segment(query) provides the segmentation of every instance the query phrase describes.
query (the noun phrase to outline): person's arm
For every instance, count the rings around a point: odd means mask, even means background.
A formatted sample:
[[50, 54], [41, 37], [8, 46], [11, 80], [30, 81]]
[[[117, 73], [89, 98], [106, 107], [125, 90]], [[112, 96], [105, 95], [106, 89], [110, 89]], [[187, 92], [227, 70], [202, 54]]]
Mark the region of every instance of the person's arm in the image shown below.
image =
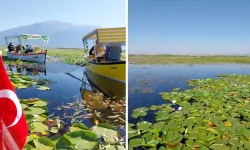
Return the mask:
[[89, 55], [93, 55], [94, 46], [90, 49], [89, 54]]
[[94, 46], [91, 46], [93, 47], [89, 50], [92, 51], [94, 50]]

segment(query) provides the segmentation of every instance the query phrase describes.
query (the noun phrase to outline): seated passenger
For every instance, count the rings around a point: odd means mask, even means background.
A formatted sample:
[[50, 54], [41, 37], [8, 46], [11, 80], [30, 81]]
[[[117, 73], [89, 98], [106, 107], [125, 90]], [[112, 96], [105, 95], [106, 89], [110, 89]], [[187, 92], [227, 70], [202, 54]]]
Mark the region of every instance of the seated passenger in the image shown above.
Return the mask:
[[120, 61], [121, 57], [122, 50], [120, 46], [116, 46], [112, 47], [107, 47], [107, 48], [106, 52], [105, 57], [107, 61]]
[[21, 49], [21, 45], [19, 43], [16, 47], [16, 51], [17, 55], [18, 53]]
[[94, 57], [98, 56], [98, 59], [100, 57], [104, 57], [105, 53], [105, 47], [102, 47], [97, 44], [98, 42], [97, 40], [96, 43], [94, 47], [94, 50], [91, 52], [96, 56]]
[[33, 46], [31, 45], [26, 45], [25, 53], [33, 52]]
[[13, 44], [12, 43], [11, 41], [8, 46], [8, 51], [10, 52], [15, 51], [15, 48]]

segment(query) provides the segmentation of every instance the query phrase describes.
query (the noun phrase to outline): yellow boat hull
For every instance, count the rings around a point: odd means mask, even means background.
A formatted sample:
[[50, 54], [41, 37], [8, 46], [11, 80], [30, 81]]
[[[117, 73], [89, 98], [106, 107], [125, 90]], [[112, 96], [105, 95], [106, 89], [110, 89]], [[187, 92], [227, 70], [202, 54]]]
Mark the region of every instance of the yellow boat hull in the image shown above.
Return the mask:
[[100, 92], [101, 92], [108, 96], [113, 97], [125, 97], [126, 95], [126, 80], [125, 82], [126, 76], [126, 62], [122, 62], [114, 63], [116, 62], [108, 63], [107, 62], [101, 63], [91, 62], [86, 65], [86, 67], [84, 73], [88, 79], [90, 83], [100, 90]]

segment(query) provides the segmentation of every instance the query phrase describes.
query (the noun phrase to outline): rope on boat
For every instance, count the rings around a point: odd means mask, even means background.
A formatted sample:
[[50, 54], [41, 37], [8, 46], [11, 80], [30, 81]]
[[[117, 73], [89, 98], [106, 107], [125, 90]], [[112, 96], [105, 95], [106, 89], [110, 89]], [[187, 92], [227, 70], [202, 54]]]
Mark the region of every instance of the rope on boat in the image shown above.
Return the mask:
[[47, 55], [46, 57], [56, 62], [58, 62], [59, 59], [57, 59]]
[[74, 70], [80, 67], [81, 67], [87, 63], [91, 61], [96, 59], [105, 53], [106, 52], [103, 52], [99, 54], [93, 58], [88, 60], [88, 61], [85, 62], [78, 66], [67, 72], [65, 73], [68, 74]]

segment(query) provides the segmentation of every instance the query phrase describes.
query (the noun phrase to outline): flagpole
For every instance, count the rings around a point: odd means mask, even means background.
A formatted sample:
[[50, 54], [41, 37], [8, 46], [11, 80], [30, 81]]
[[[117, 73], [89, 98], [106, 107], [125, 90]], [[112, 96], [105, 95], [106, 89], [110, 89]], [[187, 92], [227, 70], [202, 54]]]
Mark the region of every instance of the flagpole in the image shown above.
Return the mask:
[[9, 132], [2, 119], [0, 121], [2, 127], [1, 132], [2, 130], [2, 142], [1, 140], [3, 150], [7, 149], [12, 150], [19, 150], [19, 149], [16, 143]]

